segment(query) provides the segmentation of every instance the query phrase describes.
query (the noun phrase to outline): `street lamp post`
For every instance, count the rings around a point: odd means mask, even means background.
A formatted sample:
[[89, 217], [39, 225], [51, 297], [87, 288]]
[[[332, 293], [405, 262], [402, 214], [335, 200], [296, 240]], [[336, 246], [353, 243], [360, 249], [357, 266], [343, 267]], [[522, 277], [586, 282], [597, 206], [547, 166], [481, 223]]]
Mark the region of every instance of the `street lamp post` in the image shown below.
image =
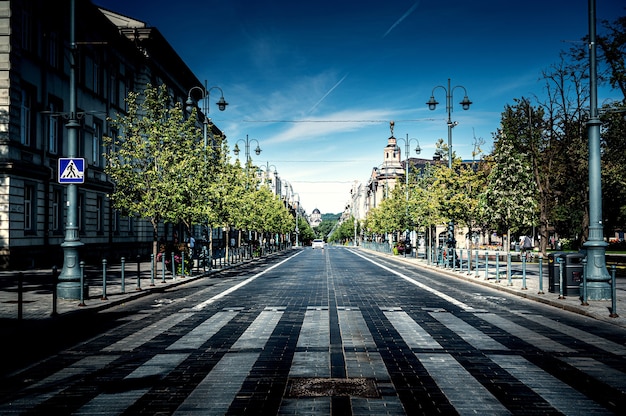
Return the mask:
[[[271, 191], [273, 187], [273, 194], [280, 196], [280, 182], [277, 169], [275, 165], [270, 165], [268, 160], [266, 163], [265, 169], [263, 169], [263, 166], [259, 167], [259, 174], [263, 171], [263, 178], [265, 183], [270, 187]], [[270, 177], [270, 171], [273, 175], [274, 181], [273, 186], [269, 186]]]
[[[448, 117], [447, 121], [448, 131], [448, 168], [452, 170], [452, 129], [459, 123], [451, 120], [451, 114], [453, 110], [453, 93], [455, 89], [459, 88], [463, 89], [465, 95], [463, 99], [460, 103], [463, 109], [467, 111], [472, 103], [469, 99], [465, 87], [458, 85], [452, 88], [450, 84], [450, 79], [448, 79], [447, 88], [441, 85], [433, 88], [429, 101], [426, 103], [430, 110], [434, 110], [439, 103], [434, 99], [434, 91], [439, 88], [443, 89], [446, 94], [446, 108]], [[450, 249], [454, 250], [456, 245], [456, 241], [454, 237], [454, 221], [452, 218], [448, 224], [448, 239], [447, 244]], [[449, 261], [453, 261], [453, 255], [448, 255]]]
[[202, 112], [203, 114], [203, 135], [205, 150], [208, 145], [208, 125], [210, 120], [208, 116], [210, 108], [209, 103], [210, 90], [218, 89], [222, 95], [216, 104], [220, 111], [224, 111], [228, 103], [225, 101], [223, 92], [220, 87], [215, 86], [208, 88], [206, 79], [205, 82], [204, 87], [194, 86], [188, 92], [188, 96], [186, 102], [186, 111], [191, 112], [194, 106], [198, 102], [192, 98], [192, 91], [198, 89], [202, 94], [200, 98], [203, 102]]
[[[415, 141], [416, 145], [415, 151], [416, 155], [421, 153], [421, 148], [419, 144], [419, 140], [415, 138], [409, 138], [409, 135], [407, 133], [406, 139], [400, 138], [396, 139], [404, 141], [405, 147], [405, 158], [406, 156], [405, 165], [405, 194], [406, 199], [405, 208], [405, 215], [407, 222], [407, 230], [408, 232], [409, 222], [408, 208], [409, 198], [409, 158], [410, 152], [409, 150], [411, 142]], [[405, 254], [406, 256], [406, 249]]]
[[[220, 98], [216, 104], [220, 111], [224, 111], [228, 103], [225, 101], [223, 92], [221, 88], [216, 86], [208, 88], [206, 79], [203, 87], [193, 86], [188, 92], [188, 96], [186, 102], [186, 109], [189, 113], [193, 110], [193, 106], [197, 104], [197, 101], [192, 98], [192, 91], [196, 90], [200, 91], [201, 95], [200, 99], [203, 100], [202, 112], [203, 116], [203, 141], [205, 152], [206, 152], [208, 145], [208, 134], [210, 118], [208, 117], [210, 109], [209, 100], [211, 90], [215, 89], [219, 90], [221, 95]], [[208, 253], [211, 260], [214, 252], [212, 250], [213, 236], [213, 231], [207, 222], [206, 227], [207, 235], [209, 239], [208, 245], [209, 245]]]
[[255, 142], [257, 145], [254, 151], [256, 155], [260, 155], [262, 151], [259, 144], [258, 140], [254, 139], [249, 139], [247, 134], [245, 139], [239, 139], [235, 144], [233, 151], [235, 155], [239, 155], [240, 151], [238, 144], [240, 142], [244, 142], [245, 148], [246, 166], [251, 163], [250, 150], [250, 143]]
[[[79, 256], [78, 249], [84, 244], [80, 241], [78, 219], [78, 190], [76, 184], [70, 183], [67, 188], [67, 210], [66, 229], [64, 241], [61, 245], [64, 253], [64, 261], [62, 270], [58, 278], [59, 282], [56, 288], [58, 297], [64, 299], [80, 299], [81, 289], [79, 263]], [[78, 130], [80, 126], [77, 115], [77, 96], [76, 59], [77, 45], [75, 41], [75, 0], [72, 0], [70, 14], [70, 81], [69, 118], [66, 126], [68, 130], [68, 157], [72, 158], [77, 156], [78, 150]]]
[[300, 246], [299, 245], [299, 240], [298, 242], [299, 236], [299, 231], [298, 218], [300, 206], [299, 207], [300, 201], [300, 197], [299, 193], [295, 192], [297, 193], [293, 193], [294, 201], [295, 204], [295, 196], [297, 195], [298, 198], [296, 208], [296, 213], [295, 220], [296, 218], [295, 227], [296, 247]]
[[612, 295], [609, 275], [606, 266], [606, 259], [605, 252], [607, 244], [603, 237], [601, 175], [600, 128], [601, 122], [598, 115], [597, 100], [597, 74], [596, 51], [596, 19], [595, 0], [589, 0], [588, 4], [589, 10], [590, 87], [590, 117], [588, 122], [589, 174], [589, 233], [588, 240], [583, 244], [587, 251], [587, 265], [585, 269], [587, 285], [587, 295], [589, 300], [597, 300], [610, 299]]

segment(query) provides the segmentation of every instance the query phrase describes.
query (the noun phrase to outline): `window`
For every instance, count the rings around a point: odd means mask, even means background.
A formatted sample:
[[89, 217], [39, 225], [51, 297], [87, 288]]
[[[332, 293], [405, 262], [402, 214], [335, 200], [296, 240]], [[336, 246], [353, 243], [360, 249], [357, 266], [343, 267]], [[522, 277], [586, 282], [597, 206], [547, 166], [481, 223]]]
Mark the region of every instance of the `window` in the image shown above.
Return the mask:
[[58, 114], [61, 109], [61, 105], [55, 100], [51, 100], [49, 104], [49, 108], [50, 114], [48, 118], [48, 129], [47, 133], [48, 139], [48, 151], [53, 154], [59, 154], [61, 150], [60, 146], [62, 134], [62, 126], [59, 117], [61, 116]]
[[21, 26], [22, 30], [21, 35], [21, 46], [23, 50], [30, 52], [34, 52], [33, 47], [33, 39], [34, 35], [32, 26], [32, 16], [30, 10], [26, 10], [24, 7], [22, 14], [21, 20], [22, 22]]
[[20, 121], [20, 143], [26, 146], [31, 146], [31, 135], [34, 130], [33, 125], [32, 109], [33, 101], [31, 93], [28, 89], [24, 88], [21, 94]]
[[97, 94], [102, 94], [102, 88], [100, 64], [96, 61], [94, 61], [92, 70], [93, 76], [93, 91]]
[[94, 63], [93, 59], [89, 56], [85, 56], [84, 59], [82, 75], [84, 84], [86, 88], [93, 91], [94, 89]]
[[99, 63], [98, 57], [86, 56], [82, 59], [81, 73], [80, 71], [81, 80], [87, 89], [94, 92], [96, 94], [102, 94], [102, 84], [101, 67]]
[[102, 140], [102, 125], [99, 121], [94, 121], [93, 125], [92, 144], [91, 142], [92, 150], [92, 164], [95, 166], [101, 166]]
[[111, 72], [110, 79], [109, 87], [110, 89], [109, 96], [110, 100], [109, 100], [112, 104], [117, 105], [118, 101], [118, 89], [117, 78], [115, 74]]
[[62, 206], [63, 208], [62, 199], [62, 190], [60, 189], [53, 190], [52, 201], [51, 229], [53, 234], [60, 234], [62, 230]]
[[96, 231], [98, 234], [102, 234], [104, 230], [104, 220], [103, 222], [104, 217], [103, 213], [104, 209], [104, 201], [102, 196], [98, 196], [96, 202]]
[[58, 35], [52, 31], [47, 34], [47, 56], [49, 65], [53, 68], [60, 69], [60, 51]]
[[119, 225], [120, 211], [118, 210], [114, 210], [112, 216], [111, 223], [112, 221], [111, 227], [112, 231], [115, 235], [119, 235]]
[[34, 185], [26, 184], [24, 188], [24, 234], [31, 234], [35, 233], [36, 229], [36, 221], [35, 217], [36, 213], [36, 193]]

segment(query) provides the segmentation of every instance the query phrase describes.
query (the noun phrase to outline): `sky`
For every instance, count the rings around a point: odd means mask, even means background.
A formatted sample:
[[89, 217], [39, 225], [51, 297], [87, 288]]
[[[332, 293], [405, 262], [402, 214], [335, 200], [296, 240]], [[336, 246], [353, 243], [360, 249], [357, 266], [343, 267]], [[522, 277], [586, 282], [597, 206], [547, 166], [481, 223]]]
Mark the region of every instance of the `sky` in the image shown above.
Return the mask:
[[[214, 104], [220, 97], [218, 89], [211, 90], [209, 117], [227, 135], [228, 145], [244, 149], [247, 136], [253, 163], [277, 171], [282, 180], [289, 182], [306, 212], [341, 213], [350, 200], [350, 191], [356, 182], [366, 183], [373, 168], [383, 164], [383, 150], [390, 135], [390, 121], [395, 121], [394, 135], [405, 159], [405, 142], [408, 138], [412, 150], [419, 141], [422, 154], [410, 156], [432, 159], [438, 138], [447, 141], [446, 88], [451, 79], [452, 119], [459, 124], [453, 129], [453, 150], [464, 159], [471, 159], [475, 144], [484, 141], [481, 151], [489, 155], [504, 107], [520, 97], [545, 96], [541, 74], [560, 61], [560, 53], [579, 43], [589, 30], [588, 0], [528, 0], [524, 1], [486, 0], [314, 0], [176, 0], [92, 0], [97, 5], [156, 26], [201, 82], [221, 88], [229, 105], [223, 113]], [[600, 21], [626, 15], [626, 7], [621, 0], [596, 0], [597, 29], [601, 33]], [[617, 92], [602, 88], [598, 93], [598, 102], [621, 98]], [[466, 112], [460, 107], [466, 91], [473, 104]], [[432, 94], [440, 104], [431, 112], [426, 104]], [[257, 156], [253, 151], [258, 143], [263, 152]], [[238, 156], [245, 161], [244, 150]]]

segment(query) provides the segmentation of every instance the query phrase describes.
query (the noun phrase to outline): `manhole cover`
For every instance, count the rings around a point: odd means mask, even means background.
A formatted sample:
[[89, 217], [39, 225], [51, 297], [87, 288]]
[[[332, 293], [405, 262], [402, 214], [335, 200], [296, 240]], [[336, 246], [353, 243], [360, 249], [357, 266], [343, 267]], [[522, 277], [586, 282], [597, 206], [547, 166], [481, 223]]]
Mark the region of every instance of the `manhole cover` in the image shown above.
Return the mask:
[[371, 379], [361, 378], [351, 378], [347, 379], [333, 378], [294, 378], [290, 380], [288, 390], [288, 397], [318, 397], [341, 396], [351, 396], [369, 398], [375, 398], [380, 397], [375, 381]]

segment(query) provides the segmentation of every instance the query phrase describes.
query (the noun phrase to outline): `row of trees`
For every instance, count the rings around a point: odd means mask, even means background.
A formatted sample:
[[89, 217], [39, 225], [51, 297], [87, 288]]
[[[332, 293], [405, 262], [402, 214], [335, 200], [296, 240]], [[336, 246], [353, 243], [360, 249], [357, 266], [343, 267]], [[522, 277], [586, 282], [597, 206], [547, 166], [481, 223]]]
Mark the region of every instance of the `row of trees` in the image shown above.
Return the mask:
[[[198, 115], [195, 108], [187, 118], [180, 102], [174, 104], [165, 84], [155, 88], [149, 84], [143, 92], [130, 92], [127, 99], [128, 111], [125, 115], [118, 115], [111, 123], [120, 134], [116, 137], [105, 137], [106, 172], [116, 186], [110, 198], [114, 207], [126, 214], [148, 219], [152, 225], [154, 233], [153, 251], [156, 255], [158, 248], [158, 226], [162, 223], [184, 224], [189, 232], [192, 226], [201, 224], [212, 228], [232, 226], [236, 229], [274, 234], [287, 234], [295, 229], [295, 218], [280, 198], [272, 193], [268, 186], [263, 186], [251, 165], [241, 166], [238, 161], [233, 164], [229, 162], [227, 142], [223, 137], [213, 136], [207, 146], [204, 142], [202, 130], [198, 126]], [[307, 227], [301, 223], [302, 230]]]
[[[529, 233], [532, 227], [537, 227], [541, 251], [545, 253], [550, 230], [573, 239], [579, 245], [586, 240], [589, 226], [587, 121], [589, 96], [588, 67], [586, 43], [581, 43], [585, 48], [577, 48], [562, 54], [560, 62], [542, 73], [544, 93], [530, 97], [521, 97], [503, 109], [500, 129], [493, 134], [494, 146], [492, 153], [477, 163], [465, 164], [455, 157], [452, 171], [443, 164], [428, 166], [421, 172], [411, 172], [408, 202], [404, 185], [397, 185], [390, 197], [368, 213], [364, 226], [367, 232], [381, 234], [410, 229], [424, 229], [453, 220], [458, 224], [474, 230], [493, 231], [500, 233]], [[613, 22], [603, 22], [608, 33], [599, 40], [602, 66], [597, 79], [622, 93], [622, 101], [605, 102], [600, 110], [601, 122], [603, 212], [605, 232], [612, 233], [626, 224], [626, 122], [624, 117], [626, 101], [626, 18], [622, 17]], [[441, 154], [447, 155], [446, 145], [440, 140]]]

